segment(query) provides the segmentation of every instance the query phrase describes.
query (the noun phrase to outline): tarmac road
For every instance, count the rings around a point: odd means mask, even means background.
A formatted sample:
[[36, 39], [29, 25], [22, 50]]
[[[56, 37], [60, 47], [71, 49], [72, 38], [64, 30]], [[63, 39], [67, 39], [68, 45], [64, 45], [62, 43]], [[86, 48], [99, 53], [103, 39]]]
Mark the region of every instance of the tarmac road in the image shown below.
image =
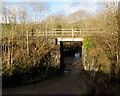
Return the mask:
[[65, 60], [66, 66], [65, 71], [63, 75], [59, 76], [49, 79], [36, 83], [24, 86], [17, 87], [13, 88], [7, 88], [3, 89], [3, 94], [94, 94], [96, 93], [96, 89], [97, 87], [92, 81], [89, 77], [87, 77], [86, 73], [82, 71], [81, 72], [80, 66], [81, 68], [81, 64], [77, 62], [81, 62], [80, 58], [78, 56], [77, 58], [73, 57], [64, 57], [64, 62]]

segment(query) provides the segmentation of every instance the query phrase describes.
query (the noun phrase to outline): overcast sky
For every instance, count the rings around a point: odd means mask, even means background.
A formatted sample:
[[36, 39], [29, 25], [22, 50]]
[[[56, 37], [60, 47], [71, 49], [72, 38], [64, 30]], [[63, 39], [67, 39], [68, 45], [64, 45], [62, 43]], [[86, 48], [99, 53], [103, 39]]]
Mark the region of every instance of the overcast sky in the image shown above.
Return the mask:
[[[75, 1], [71, 0], [43, 0], [45, 1], [41, 0], [24, 0], [24, 1], [22, 0], [3, 0], [3, 2], [6, 1], [4, 2], [6, 3], [2, 3], [2, 6], [5, 6], [8, 10], [13, 8], [17, 9], [14, 11], [16, 11], [16, 15], [17, 13], [18, 8], [22, 8], [23, 6], [23, 5], [22, 1], [24, 2], [28, 2], [26, 4], [27, 13], [28, 12], [30, 16], [31, 14], [31, 18], [33, 13], [31, 13], [32, 8], [31, 7], [31, 6], [33, 2], [37, 2], [40, 3], [42, 1], [45, 5], [46, 7], [47, 5], [46, 16], [48, 16], [52, 14], [62, 14], [66, 16], [79, 10], [83, 10], [87, 11], [92, 14], [97, 14], [99, 12], [104, 10], [104, 7], [99, 0], [74, 0]], [[2, 16], [0, 13], [0, 17]]]

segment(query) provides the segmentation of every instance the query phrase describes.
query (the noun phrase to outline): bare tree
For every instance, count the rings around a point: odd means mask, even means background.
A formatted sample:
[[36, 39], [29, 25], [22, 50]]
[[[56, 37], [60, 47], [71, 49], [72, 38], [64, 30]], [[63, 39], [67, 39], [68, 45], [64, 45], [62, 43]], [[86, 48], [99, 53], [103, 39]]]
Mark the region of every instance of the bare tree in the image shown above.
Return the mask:
[[32, 4], [34, 15], [34, 22], [36, 23], [40, 23], [41, 20], [43, 16], [43, 12], [45, 9], [45, 7], [43, 3], [41, 2], [36, 2], [32, 3]]
[[29, 34], [27, 28], [27, 26], [28, 14], [25, 8], [21, 9], [19, 9], [19, 18], [20, 22], [23, 26], [22, 27], [22, 38], [24, 36], [24, 32], [25, 32], [27, 40], [27, 53], [29, 53], [29, 48], [28, 43], [29, 39], [28, 41], [29, 35], [28, 37]]
[[4, 21], [7, 26], [8, 22], [8, 12], [7, 8], [3, 6], [2, 9], [2, 17], [3, 23]]

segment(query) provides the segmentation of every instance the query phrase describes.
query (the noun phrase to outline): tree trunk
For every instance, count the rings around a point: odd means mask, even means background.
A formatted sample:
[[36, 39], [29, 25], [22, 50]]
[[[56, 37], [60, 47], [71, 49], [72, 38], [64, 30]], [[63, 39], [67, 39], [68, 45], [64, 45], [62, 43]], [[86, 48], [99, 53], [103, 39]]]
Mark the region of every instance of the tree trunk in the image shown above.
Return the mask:
[[27, 54], [29, 54], [29, 35], [28, 37], [29, 33], [28, 35], [28, 29], [27, 31]]
[[8, 54], [7, 63], [7, 67], [6, 65], [7, 69], [10, 68], [10, 46], [9, 48], [10, 44], [10, 39], [8, 38], [9, 39], [8, 42]]
[[10, 56], [11, 54], [10, 58], [11, 56], [10, 60], [11, 66], [13, 62], [13, 34], [15, 33], [12, 33], [12, 39], [11, 48], [11, 52]]

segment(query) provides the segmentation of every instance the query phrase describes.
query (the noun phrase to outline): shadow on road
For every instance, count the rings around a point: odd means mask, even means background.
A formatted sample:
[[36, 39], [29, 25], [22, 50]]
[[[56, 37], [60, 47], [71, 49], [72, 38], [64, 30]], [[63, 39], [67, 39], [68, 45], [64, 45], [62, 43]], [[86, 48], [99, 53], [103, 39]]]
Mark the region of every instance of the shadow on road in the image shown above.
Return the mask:
[[97, 86], [93, 83], [91, 79], [87, 76], [85, 72], [82, 71], [82, 68], [81, 59], [78, 55], [77, 57], [73, 56], [65, 56], [64, 58], [64, 62], [66, 66], [63, 74], [59, 76], [49, 79], [36, 83], [24, 86], [13, 88], [9, 88], [3, 89], [3, 94], [92, 94], [96, 93]]

